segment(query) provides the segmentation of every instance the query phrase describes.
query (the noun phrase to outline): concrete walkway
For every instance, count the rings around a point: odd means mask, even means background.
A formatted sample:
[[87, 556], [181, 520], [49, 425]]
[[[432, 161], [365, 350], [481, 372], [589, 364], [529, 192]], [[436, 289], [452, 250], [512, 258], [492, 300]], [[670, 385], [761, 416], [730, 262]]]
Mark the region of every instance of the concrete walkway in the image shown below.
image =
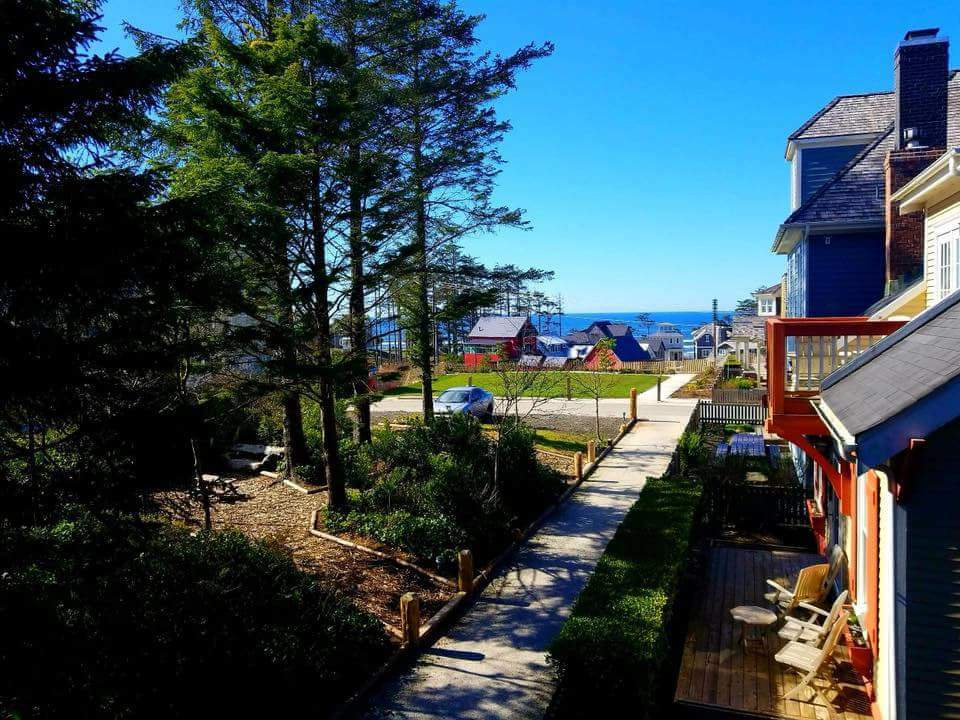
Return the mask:
[[554, 675], [547, 662], [546, 647], [558, 631], [602, 553], [649, 477], [662, 475], [696, 402], [691, 400], [667, 400], [658, 404], [658, 420], [638, 423], [575, 494], [544, 525], [498, 573], [464, 617], [434, 647], [423, 653], [413, 667], [387, 684], [370, 702], [363, 718], [541, 718], [554, 692]]

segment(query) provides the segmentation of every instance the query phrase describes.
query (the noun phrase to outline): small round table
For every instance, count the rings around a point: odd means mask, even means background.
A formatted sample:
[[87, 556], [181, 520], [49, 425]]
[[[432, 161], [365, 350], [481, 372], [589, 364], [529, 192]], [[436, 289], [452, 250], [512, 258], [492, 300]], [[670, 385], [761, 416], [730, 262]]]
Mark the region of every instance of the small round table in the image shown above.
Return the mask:
[[733, 620], [740, 623], [740, 633], [738, 642], [746, 649], [748, 642], [747, 628], [754, 628], [755, 636], [749, 639], [757, 639], [756, 634], [758, 634], [761, 643], [766, 651], [766, 635], [769, 628], [777, 622], [777, 616], [772, 610], [756, 606], [737, 606], [730, 610]]

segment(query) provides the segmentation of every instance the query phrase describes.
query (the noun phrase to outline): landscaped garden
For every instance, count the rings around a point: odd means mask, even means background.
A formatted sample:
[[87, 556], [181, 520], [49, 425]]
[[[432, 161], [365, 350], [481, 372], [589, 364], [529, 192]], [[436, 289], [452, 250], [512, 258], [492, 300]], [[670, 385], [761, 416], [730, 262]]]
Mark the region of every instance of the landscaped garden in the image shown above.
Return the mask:
[[[453, 373], [441, 375], [433, 379], [433, 389], [436, 394], [452, 387], [472, 385], [483, 388], [498, 397], [504, 394], [503, 382], [498, 373], [479, 371], [475, 373]], [[603, 398], [627, 398], [632, 387], [639, 393], [656, 386], [657, 376], [652, 374], [630, 373], [610, 373], [609, 379], [602, 384]], [[559, 398], [567, 396], [568, 378], [572, 371], [540, 371], [545, 381], [538, 388], [548, 386], [551, 390], [551, 396]], [[422, 394], [422, 384], [418, 381], [413, 381], [385, 391], [384, 395], [413, 395]], [[574, 382], [570, 382], [571, 398], [588, 398], [592, 397], [588, 390]]]

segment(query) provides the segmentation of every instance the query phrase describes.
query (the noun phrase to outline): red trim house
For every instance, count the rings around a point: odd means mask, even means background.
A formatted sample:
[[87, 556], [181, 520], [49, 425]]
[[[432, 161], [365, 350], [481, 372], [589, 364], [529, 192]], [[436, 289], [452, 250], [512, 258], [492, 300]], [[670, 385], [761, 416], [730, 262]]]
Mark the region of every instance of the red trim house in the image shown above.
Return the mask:
[[517, 359], [525, 349], [536, 348], [536, 330], [527, 316], [484, 316], [479, 319], [472, 329], [464, 345], [464, 364], [469, 367], [475, 367], [487, 361], [495, 362], [501, 359], [497, 351], [502, 346], [506, 352], [508, 359]]

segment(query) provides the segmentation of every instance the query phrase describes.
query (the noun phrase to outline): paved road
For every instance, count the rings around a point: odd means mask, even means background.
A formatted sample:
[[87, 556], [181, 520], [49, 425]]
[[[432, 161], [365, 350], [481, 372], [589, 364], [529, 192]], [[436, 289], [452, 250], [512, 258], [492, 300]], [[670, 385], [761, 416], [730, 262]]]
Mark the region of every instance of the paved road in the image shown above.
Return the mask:
[[[590, 399], [553, 399], [542, 403], [533, 410], [532, 415], [574, 415], [590, 417], [595, 416], [595, 401]], [[422, 408], [422, 396], [389, 396], [371, 406], [374, 413], [419, 412]], [[666, 409], [656, 399], [656, 386], [638, 395], [638, 417], [654, 420], [670, 418], [672, 411]], [[625, 399], [600, 399], [600, 417], [622, 417], [629, 412], [629, 400]], [[693, 378], [692, 374], [675, 374], [667, 377], [661, 384], [661, 397], [666, 398]], [[521, 412], [528, 412], [533, 401], [523, 400], [521, 404]], [[503, 399], [497, 399], [497, 411], [502, 411]]]
[[362, 717], [378, 720], [389, 718], [541, 718], [554, 692], [554, 676], [546, 659], [546, 648], [559, 629], [608, 542], [643, 488], [646, 478], [663, 474], [696, 400], [667, 400], [659, 405], [662, 411], [657, 421], [639, 422], [570, 500], [556, 512], [497, 575], [470, 610], [434, 647], [422, 654], [415, 666], [383, 687], [372, 700]]

